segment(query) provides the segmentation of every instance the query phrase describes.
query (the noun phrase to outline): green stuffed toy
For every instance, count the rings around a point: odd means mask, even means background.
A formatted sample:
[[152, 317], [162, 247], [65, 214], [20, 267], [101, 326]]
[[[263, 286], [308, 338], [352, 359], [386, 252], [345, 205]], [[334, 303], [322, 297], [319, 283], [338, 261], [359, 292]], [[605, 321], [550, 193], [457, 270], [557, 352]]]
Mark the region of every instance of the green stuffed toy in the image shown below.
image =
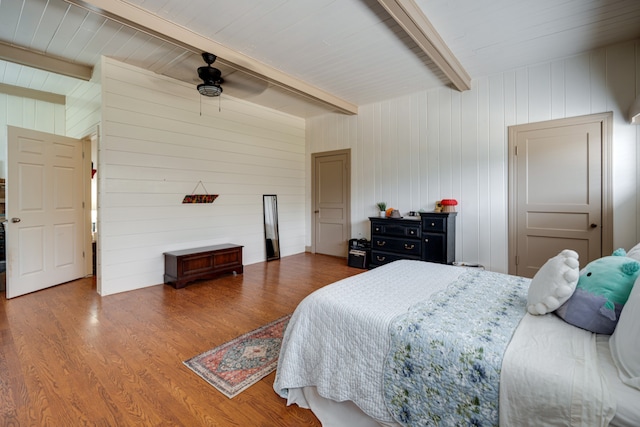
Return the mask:
[[617, 249], [612, 255], [595, 260], [590, 263], [581, 271], [575, 291], [565, 303], [557, 309], [556, 313], [567, 322], [584, 329], [601, 334], [612, 334], [616, 325], [623, 307], [627, 300], [637, 278], [640, 274], [640, 262], [628, 257], [624, 249]]

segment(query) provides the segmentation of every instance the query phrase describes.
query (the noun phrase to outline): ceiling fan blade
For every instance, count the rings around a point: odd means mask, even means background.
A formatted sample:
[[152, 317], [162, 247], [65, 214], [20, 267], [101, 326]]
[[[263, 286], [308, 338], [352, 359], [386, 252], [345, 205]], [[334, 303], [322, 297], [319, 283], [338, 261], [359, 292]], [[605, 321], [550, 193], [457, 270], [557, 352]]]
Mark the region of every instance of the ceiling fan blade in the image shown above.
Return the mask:
[[224, 86], [227, 94], [242, 99], [247, 99], [261, 94], [268, 89], [269, 85], [267, 81], [249, 75], [240, 71], [235, 70], [223, 76], [224, 82]]

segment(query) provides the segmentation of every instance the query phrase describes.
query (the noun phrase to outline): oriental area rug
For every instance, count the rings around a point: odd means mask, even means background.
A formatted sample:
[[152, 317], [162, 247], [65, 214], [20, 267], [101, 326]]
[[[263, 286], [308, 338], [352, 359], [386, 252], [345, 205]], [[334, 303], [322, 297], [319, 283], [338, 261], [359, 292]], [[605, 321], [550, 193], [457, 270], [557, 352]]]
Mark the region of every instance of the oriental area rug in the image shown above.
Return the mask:
[[229, 398], [234, 397], [275, 370], [277, 365], [283, 334], [291, 315], [287, 315], [237, 338], [183, 362], [190, 369]]

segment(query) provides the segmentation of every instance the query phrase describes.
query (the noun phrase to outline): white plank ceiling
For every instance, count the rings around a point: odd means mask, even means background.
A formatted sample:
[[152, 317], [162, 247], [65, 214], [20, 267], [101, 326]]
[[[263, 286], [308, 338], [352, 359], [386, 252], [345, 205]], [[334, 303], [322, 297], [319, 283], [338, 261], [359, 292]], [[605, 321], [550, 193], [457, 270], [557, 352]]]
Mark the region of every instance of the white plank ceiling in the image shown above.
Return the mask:
[[[269, 78], [253, 77], [241, 70], [243, 58], [253, 64], [247, 68], [254, 74], [256, 65], [278, 72], [354, 107], [448, 84], [448, 78], [377, 0], [147, 0], [69, 0], [0, 0], [0, 83], [64, 95], [74, 86], [77, 80], [16, 63], [14, 47], [92, 67], [103, 55], [193, 84], [200, 83], [195, 69], [204, 64], [198, 52], [206, 49], [219, 56], [215, 66], [221, 70], [225, 79], [223, 96], [235, 96], [303, 118], [338, 109], [313, 97], [283, 87]], [[576, 54], [607, 45], [640, 38], [640, 0], [396, 0], [397, 4], [412, 3], [419, 7], [471, 78], [480, 77]], [[163, 25], [160, 30], [141, 31], [154, 19]], [[186, 34], [188, 39], [179, 40], [176, 34]], [[142, 22], [137, 15], [148, 17]]]

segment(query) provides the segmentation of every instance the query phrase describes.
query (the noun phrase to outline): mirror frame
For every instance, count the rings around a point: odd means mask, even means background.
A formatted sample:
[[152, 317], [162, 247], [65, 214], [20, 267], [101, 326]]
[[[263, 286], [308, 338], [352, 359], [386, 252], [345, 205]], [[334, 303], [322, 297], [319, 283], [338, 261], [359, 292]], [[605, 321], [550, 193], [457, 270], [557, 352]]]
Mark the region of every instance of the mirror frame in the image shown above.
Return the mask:
[[266, 260], [269, 261], [280, 259], [279, 229], [278, 222], [277, 195], [273, 194], [265, 194], [263, 197], [263, 217], [264, 233], [266, 256]]

